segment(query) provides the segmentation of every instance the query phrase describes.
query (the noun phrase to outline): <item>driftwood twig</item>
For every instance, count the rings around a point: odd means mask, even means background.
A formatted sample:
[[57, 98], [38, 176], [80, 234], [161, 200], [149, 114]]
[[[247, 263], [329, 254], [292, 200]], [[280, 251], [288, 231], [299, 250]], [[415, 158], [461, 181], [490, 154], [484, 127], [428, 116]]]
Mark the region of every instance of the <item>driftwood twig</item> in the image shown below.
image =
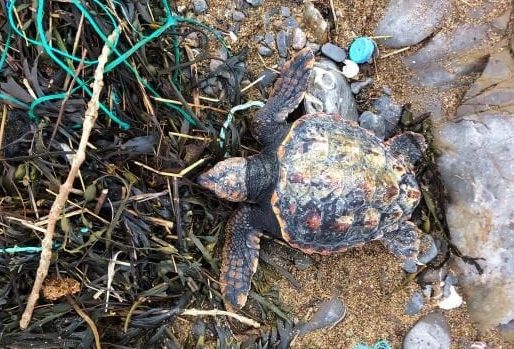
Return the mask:
[[77, 152], [73, 159], [72, 165], [66, 181], [61, 186], [58, 194], [51, 208], [48, 219], [48, 223], [42, 243], [42, 250], [36, 276], [31, 293], [28, 298], [26, 307], [20, 321], [20, 329], [26, 329], [31, 319], [34, 308], [39, 297], [40, 290], [47, 275], [51, 261], [53, 237], [55, 232], [55, 228], [70, 192], [73, 187], [73, 183], [79, 171], [81, 165], [85, 159], [88, 140], [95, 123], [98, 116], [99, 100], [102, 89], [104, 84], [103, 79], [104, 68], [111, 50], [110, 46], [114, 40], [115, 36], [118, 35], [119, 29], [115, 28], [108, 39], [108, 43], [105, 44], [98, 59], [98, 64], [95, 71], [92, 96], [86, 111], [83, 126], [83, 130]]

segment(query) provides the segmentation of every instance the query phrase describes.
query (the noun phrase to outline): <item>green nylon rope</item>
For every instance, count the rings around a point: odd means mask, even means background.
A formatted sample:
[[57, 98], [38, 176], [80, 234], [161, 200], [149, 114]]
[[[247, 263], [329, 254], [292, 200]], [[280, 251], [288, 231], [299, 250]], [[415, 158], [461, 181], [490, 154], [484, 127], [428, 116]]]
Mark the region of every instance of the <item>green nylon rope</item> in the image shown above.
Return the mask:
[[[126, 52], [120, 52], [117, 47], [120, 37], [120, 33], [117, 34], [115, 39], [111, 46], [112, 51], [118, 57], [106, 65], [105, 72], [111, 71], [122, 63], [128, 68], [150, 93], [156, 97], [160, 96], [127, 60], [138, 50], [149, 42], [156, 39], [169, 29], [181, 23], [186, 23], [209, 31], [225, 48], [226, 44], [222, 37], [211, 28], [193, 19], [183, 17], [173, 14], [166, 0], [161, 0], [167, 17], [165, 23], [149, 35], [145, 36]], [[13, 0], [8, 3], [7, 15], [9, 26], [8, 37], [4, 51], [0, 57], [0, 72], [6, 59], [11, 37], [11, 30], [31, 44], [42, 47], [46, 54], [62, 69], [72, 77], [75, 73], [61, 58], [75, 62], [81, 62], [81, 58], [70, 54], [67, 52], [51, 46], [46, 37], [43, 25], [44, 11], [44, 0], [37, 1], [36, 18], [36, 29], [38, 33], [39, 40], [27, 37], [16, 25], [13, 12], [17, 1]], [[10, 96], [0, 93], [0, 99], [25, 107], [29, 110], [29, 118], [36, 119], [35, 108], [46, 101], [65, 98], [66, 93], [60, 93], [44, 96], [36, 99], [29, 105]], [[70, 1], [81, 13], [95, 32], [106, 43], [107, 37], [85, 6], [78, 0]], [[101, 102], [99, 107], [106, 115], [123, 129], [128, 129], [130, 125], [121, 120]], [[106, 6], [99, 0], [92, 1], [107, 15], [113, 27], [117, 27], [117, 21]], [[177, 112], [195, 127], [196, 123], [184, 109], [172, 104], [165, 104], [171, 109]], [[87, 83], [78, 77], [74, 77], [78, 87], [91, 97], [92, 93]], [[180, 52], [176, 35], [174, 35], [174, 48], [176, 59], [176, 64], [180, 64]], [[85, 66], [97, 64], [97, 60], [83, 60]], [[176, 79], [178, 70], [172, 76]]]

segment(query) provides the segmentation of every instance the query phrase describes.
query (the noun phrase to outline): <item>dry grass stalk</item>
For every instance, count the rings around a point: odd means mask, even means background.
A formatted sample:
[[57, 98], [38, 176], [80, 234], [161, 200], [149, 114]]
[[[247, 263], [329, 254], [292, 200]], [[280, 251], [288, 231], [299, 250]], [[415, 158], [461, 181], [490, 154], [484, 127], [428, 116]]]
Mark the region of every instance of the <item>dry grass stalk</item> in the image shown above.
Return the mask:
[[[52, 253], [53, 238], [55, 231], [55, 227], [58, 221], [81, 165], [84, 161], [89, 137], [98, 116], [99, 100], [103, 85], [103, 77], [104, 67], [108, 59], [110, 52], [110, 46], [106, 43], [103, 48], [101, 54], [98, 59], [98, 64], [94, 76], [93, 93], [85, 114], [83, 126], [83, 130], [77, 153], [73, 159], [72, 165], [66, 181], [61, 186], [58, 194], [51, 208], [47, 227], [42, 243], [42, 249], [40, 261], [32, 290], [28, 298], [26, 307], [20, 321], [20, 329], [26, 329], [32, 317], [33, 311], [39, 297], [40, 291], [49, 269]], [[119, 30], [117, 27], [111, 34], [108, 39], [111, 44]]]

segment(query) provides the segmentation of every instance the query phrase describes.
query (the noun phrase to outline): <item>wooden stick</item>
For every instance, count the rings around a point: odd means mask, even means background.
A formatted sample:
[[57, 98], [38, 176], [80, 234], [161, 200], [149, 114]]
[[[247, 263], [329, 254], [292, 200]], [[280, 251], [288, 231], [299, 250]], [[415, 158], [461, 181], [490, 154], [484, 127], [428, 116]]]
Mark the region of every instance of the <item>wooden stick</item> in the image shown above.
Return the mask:
[[[98, 64], [94, 76], [93, 93], [85, 114], [82, 134], [77, 152], [74, 158], [67, 178], [64, 184], [60, 188], [59, 193], [54, 202], [50, 211], [48, 223], [45, 234], [41, 244], [42, 246], [40, 261], [32, 290], [27, 301], [27, 305], [20, 321], [20, 328], [23, 330], [27, 328], [32, 316], [33, 311], [39, 297], [40, 291], [48, 272], [51, 260], [53, 239], [56, 224], [60, 216], [81, 165], [85, 159], [88, 140], [98, 115], [99, 102], [100, 94], [104, 85], [103, 80], [104, 67], [108, 59], [110, 52], [109, 44], [106, 43], [103, 48], [101, 54], [98, 59]], [[116, 28], [107, 39], [111, 45], [120, 28]]]
[[202, 316], [217, 316], [221, 315], [228, 316], [234, 318], [242, 323], [256, 328], [260, 328], [260, 324], [252, 319], [230, 312], [216, 309], [210, 310], [186, 309], [179, 315]]

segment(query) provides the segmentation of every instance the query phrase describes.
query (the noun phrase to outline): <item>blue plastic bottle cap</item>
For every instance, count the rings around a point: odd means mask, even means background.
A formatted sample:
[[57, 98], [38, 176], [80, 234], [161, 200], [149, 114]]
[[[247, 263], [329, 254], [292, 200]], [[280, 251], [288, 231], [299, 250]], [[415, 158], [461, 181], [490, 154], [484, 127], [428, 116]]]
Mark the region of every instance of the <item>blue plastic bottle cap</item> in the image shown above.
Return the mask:
[[359, 64], [370, 62], [373, 54], [375, 50], [375, 42], [371, 39], [367, 37], [358, 37], [350, 44], [349, 51], [349, 56], [351, 60]]

